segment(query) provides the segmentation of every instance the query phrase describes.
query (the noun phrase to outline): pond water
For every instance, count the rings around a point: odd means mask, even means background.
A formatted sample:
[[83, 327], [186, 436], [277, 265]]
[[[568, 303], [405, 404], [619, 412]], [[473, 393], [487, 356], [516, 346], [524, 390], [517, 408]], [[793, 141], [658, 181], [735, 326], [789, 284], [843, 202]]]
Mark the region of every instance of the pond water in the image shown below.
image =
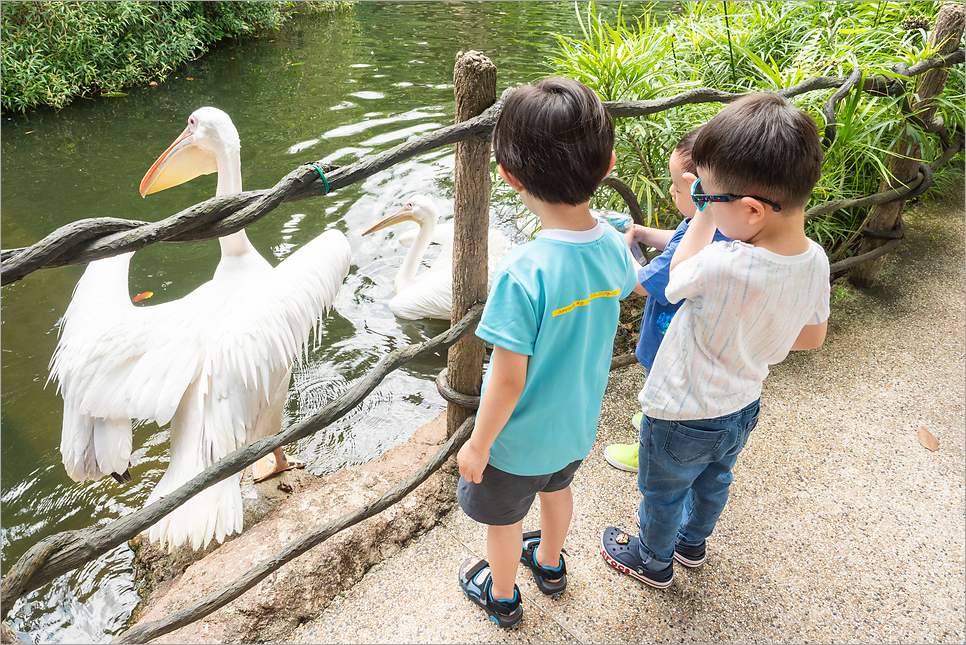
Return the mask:
[[[331, 15], [301, 17], [269, 37], [221, 44], [209, 54], [180, 68], [159, 86], [131, 90], [122, 98], [80, 99], [61, 111], [39, 110], [26, 116], [4, 116], [0, 130], [2, 150], [2, 246], [9, 249], [32, 244], [57, 227], [82, 218], [105, 216], [156, 221], [214, 195], [214, 174], [142, 199], [136, 188], [147, 169], [182, 130], [191, 111], [206, 104], [220, 107], [232, 117], [242, 140], [242, 175], [245, 189], [268, 188], [301, 163], [319, 160], [341, 166], [453, 122], [453, 64], [458, 50], [482, 50], [498, 67], [498, 94], [509, 85], [538, 79], [552, 71], [546, 62], [555, 45], [554, 32], [578, 38], [580, 29], [573, 2], [365, 2]], [[167, 465], [167, 431], [149, 423], [134, 430], [134, 481], [121, 487], [111, 479], [74, 483], [62, 468], [59, 446], [63, 405], [53, 386], [44, 387], [61, 317], [84, 266], [39, 271], [2, 289], [2, 391], [0, 455], [2, 566], [4, 572], [37, 540], [60, 531], [104, 524], [140, 508]], [[345, 232], [352, 248], [353, 265], [333, 308], [324, 321], [319, 345], [293, 375], [283, 428], [338, 396], [393, 348], [435, 336], [448, 326], [444, 321], [399, 321], [387, 308], [404, 250], [388, 231], [362, 238], [360, 232], [418, 192], [434, 197], [446, 218], [452, 216], [453, 147], [449, 146], [407, 161], [326, 197], [284, 205], [246, 230], [255, 247], [274, 264], [329, 227]], [[445, 364], [445, 355], [421, 357], [388, 377], [363, 405], [329, 428], [288, 448], [317, 475], [367, 461], [402, 442], [445, 407], [432, 381]], [[140, 600], [133, 578], [131, 550], [126, 545], [18, 601], [10, 621], [24, 642], [106, 642], [122, 630]], [[139, 251], [131, 262], [130, 293], [154, 291], [150, 305], [180, 298], [210, 278], [220, 256], [218, 243], [159, 244]], [[624, 16], [640, 15], [646, 3], [623, 3]], [[615, 16], [618, 3], [597, 3], [600, 14]]]

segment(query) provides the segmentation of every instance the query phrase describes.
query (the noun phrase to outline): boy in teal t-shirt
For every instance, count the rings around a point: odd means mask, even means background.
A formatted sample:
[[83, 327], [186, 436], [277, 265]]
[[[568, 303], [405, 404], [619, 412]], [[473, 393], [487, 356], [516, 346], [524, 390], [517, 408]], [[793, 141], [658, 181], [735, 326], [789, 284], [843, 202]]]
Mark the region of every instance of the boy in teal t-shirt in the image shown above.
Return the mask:
[[[460, 588], [501, 627], [510, 627], [523, 618], [520, 594], [515, 582], [517, 566], [522, 560], [532, 571], [538, 588], [546, 595], [563, 592], [567, 573], [561, 553], [574, 509], [570, 486], [574, 473], [594, 443], [619, 315], [619, 300], [629, 295], [637, 283], [631, 256], [622, 235], [607, 225], [598, 223], [590, 213], [588, 200], [615, 163], [613, 121], [594, 91], [571, 79], [547, 79], [533, 86], [521, 86], [508, 97], [493, 132], [493, 147], [500, 174], [542, 223], [537, 238], [507, 253], [497, 269], [477, 335], [494, 345], [473, 434], [459, 452], [459, 503], [469, 517], [488, 525], [487, 560], [466, 559], [459, 572]], [[522, 524], [536, 495], [541, 498], [541, 529], [524, 534]]]

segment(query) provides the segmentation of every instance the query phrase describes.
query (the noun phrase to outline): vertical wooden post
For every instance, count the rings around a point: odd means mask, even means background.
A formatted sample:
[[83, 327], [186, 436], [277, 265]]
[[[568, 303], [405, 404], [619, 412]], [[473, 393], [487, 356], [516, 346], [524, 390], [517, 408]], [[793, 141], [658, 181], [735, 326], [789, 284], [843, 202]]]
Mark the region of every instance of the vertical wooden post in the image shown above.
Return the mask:
[[[916, 178], [921, 160], [921, 149], [904, 132], [893, 149], [887, 164], [890, 176], [883, 178], [879, 188], [880, 192], [900, 187]], [[940, 47], [937, 52], [944, 55], [956, 51], [963, 36], [964, 24], [964, 10], [961, 4], [945, 3], [938, 13], [934, 27], [930, 34], [930, 44]], [[931, 98], [943, 91], [948, 74], [946, 68], [935, 68], [918, 77], [914, 89], [920, 100], [912, 105], [912, 109], [927, 123], [935, 117], [936, 106], [931, 104]], [[880, 231], [892, 231], [906, 204], [904, 200], [873, 206], [867, 225], [873, 230]], [[871, 286], [877, 277], [885, 260], [885, 255], [862, 263], [849, 273], [849, 280], [856, 285], [866, 287]], [[856, 254], [860, 255], [885, 244], [888, 240], [865, 237]]]
[[[491, 188], [490, 161], [490, 144], [488, 140], [475, 138], [455, 144], [455, 190], [452, 323], [456, 322], [466, 314], [471, 306], [486, 299], [488, 276], [488, 248], [489, 204]], [[496, 101], [496, 67], [484, 54], [474, 51], [457, 53], [454, 72], [455, 118], [457, 123], [476, 117]], [[467, 394], [480, 394], [482, 381], [482, 368], [485, 351], [484, 342], [473, 334], [467, 334], [449, 350], [447, 364], [449, 385], [456, 391]], [[450, 403], [448, 407], [447, 435], [451, 437], [473, 411]]]

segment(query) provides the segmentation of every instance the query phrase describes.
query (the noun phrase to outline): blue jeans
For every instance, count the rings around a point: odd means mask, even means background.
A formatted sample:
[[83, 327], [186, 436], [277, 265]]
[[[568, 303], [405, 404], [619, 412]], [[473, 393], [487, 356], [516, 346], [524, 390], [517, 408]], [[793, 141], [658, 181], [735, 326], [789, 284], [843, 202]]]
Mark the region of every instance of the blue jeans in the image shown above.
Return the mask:
[[712, 419], [670, 421], [643, 417], [640, 433], [638, 485], [643, 496], [639, 508], [641, 555], [642, 559], [653, 558], [653, 569], [664, 569], [672, 560], [675, 542], [697, 547], [711, 534], [726, 504], [733, 479], [732, 470], [759, 417], [760, 401], [756, 401], [738, 412]]

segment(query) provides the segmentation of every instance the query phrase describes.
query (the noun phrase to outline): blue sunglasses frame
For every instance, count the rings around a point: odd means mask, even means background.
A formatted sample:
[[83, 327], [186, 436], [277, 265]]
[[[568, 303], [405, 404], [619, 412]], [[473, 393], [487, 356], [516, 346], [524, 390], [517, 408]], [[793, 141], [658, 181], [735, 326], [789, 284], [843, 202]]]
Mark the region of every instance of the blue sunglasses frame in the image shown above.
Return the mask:
[[753, 195], [721, 194], [707, 194], [701, 191], [701, 179], [699, 178], [694, 181], [691, 188], [691, 198], [698, 211], [703, 211], [709, 202], [727, 202], [736, 201], [745, 197], [751, 197], [771, 206], [775, 212], [781, 212], [781, 206], [771, 201], [761, 197]]

